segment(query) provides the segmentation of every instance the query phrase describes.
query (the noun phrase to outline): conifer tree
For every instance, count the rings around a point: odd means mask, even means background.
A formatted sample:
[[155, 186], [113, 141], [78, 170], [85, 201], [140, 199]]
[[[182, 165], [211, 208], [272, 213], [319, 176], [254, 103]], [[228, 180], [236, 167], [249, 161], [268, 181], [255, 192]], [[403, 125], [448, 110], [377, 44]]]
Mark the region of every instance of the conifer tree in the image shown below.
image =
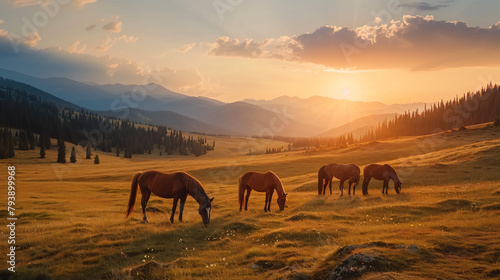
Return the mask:
[[57, 162], [60, 163], [66, 163], [66, 157], [65, 159], [66, 153], [64, 140], [61, 139], [63, 138], [59, 138], [58, 141], [58, 147], [59, 145], [58, 151], [58, 155]]
[[73, 146], [71, 151], [70, 160], [71, 163], [76, 163], [77, 159], [76, 158], [76, 154], [75, 147]]

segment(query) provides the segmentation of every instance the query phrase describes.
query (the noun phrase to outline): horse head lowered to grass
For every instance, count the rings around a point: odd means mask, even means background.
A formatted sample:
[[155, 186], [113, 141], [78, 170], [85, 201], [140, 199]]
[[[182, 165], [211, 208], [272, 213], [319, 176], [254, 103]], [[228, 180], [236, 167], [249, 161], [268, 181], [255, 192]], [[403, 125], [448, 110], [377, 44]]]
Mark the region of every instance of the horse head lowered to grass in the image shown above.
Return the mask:
[[275, 173], [270, 171], [265, 173], [253, 172], [248, 172], [241, 176], [239, 180], [239, 198], [240, 212], [242, 209], [246, 190], [245, 210], [247, 210], [248, 201], [251, 191], [254, 190], [260, 192], [266, 192], [266, 197], [264, 210], [265, 212], [270, 211], [270, 207], [273, 194], [275, 189], [278, 195], [277, 201], [280, 211], [284, 209], [288, 194], [285, 191], [283, 185], [281, 181]]
[[146, 214], [146, 206], [152, 192], [161, 198], [174, 198], [170, 221], [174, 223], [174, 215], [179, 198], [180, 200], [180, 208], [179, 221], [182, 221], [183, 210], [186, 199], [188, 195], [192, 196], [199, 204], [199, 212], [206, 227], [210, 223], [211, 203], [214, 198], [210, 199], [198, 180], [184, 172], [179, 172], [167, 174], [156, 171], [149, 171], [145, 172], [139, 172], [135, 174], [132, 181], [131, 190], [126, 217], [130, 215], [134, 207], [136, 199], [138, 186], [140, 188], [142, 196], [141, 203], [143, 215], [143, 221], [147, 223], [148, 221]]
[[388, 194], [388, 184], [391, 179], [394, 181], [394, 189], [398, 195], [401, 191], [401, 187], [402, 183], [397, 174], [394, 168], [387, 164], [382, 165], [376, 164], [370, 164], [365, 167], [363, 171], [364, 178], [363, 183], [362, 189], [364, 195], [368, 194], [368, 185], [371, 179], [374, 178], [378, 180], [382, 180], [384, 181], [383, 185], [382, 194]]

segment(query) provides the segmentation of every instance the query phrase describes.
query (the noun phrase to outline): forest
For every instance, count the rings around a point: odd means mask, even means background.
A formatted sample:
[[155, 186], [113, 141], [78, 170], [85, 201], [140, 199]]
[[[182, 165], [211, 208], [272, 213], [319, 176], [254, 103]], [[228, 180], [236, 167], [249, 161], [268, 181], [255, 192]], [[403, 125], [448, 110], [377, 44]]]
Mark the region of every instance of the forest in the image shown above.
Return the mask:
[[[81, 108], [77, 109], [59, 106], [44, 98], [29, 93], [35, 88], [10, 80], [0, 79], [0, 127], [7, 128], [0, 131], [0, 158], [10, 158], [15, 156], [14, 149], [22, 150], [35, 149], [35, 144], [42, 149], [51, 149], [51, 138], [57, 139], [58, 146], [65, 142], [106, 152], [115, 152], [117, 156], [122, 155], [128, 159], [134, 154], [151, 154], [155, 146], [158, 148], [161, 154], [170, 155], [176, 154], [200, 156], [215, 148], [215, 143], [207, 143], [206, 137], [199, 136], [195, 140], [194, 136], [184, 137], [181, 131], [172, 130], [164, 126], [150, 126], [137, 124], [128, 120], [121, 120], [114, 118], [100, 116], [94, 112]], [[40, 137], [35, 137], [36, 133]]]

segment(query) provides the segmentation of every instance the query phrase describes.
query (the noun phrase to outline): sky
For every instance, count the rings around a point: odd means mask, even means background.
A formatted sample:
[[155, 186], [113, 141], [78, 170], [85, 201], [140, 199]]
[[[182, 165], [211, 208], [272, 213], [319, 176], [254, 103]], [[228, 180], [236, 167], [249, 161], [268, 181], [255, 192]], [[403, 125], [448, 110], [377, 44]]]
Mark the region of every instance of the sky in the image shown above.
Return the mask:
[[379, 0], [304, 1], [294, 0], [149, 0], [7, 0], [0, 2], [0, 68], [11, 70], [39, 77], [64, 77], [88, 83], [105, 84], [109, 83], [142, 84], [154, 82], [174, 91], [195, 96], [203, 96], [229, 102], [245, 99], [271, 99], [284, 95], [306, 98], [317, 95], [340, 99], [394, 103], [431, 102], [450, 99], [465, 92], [479, 89], [490, 81], [500, 82], [500, 2], [496, 0], [443, 0], [439, 1]]

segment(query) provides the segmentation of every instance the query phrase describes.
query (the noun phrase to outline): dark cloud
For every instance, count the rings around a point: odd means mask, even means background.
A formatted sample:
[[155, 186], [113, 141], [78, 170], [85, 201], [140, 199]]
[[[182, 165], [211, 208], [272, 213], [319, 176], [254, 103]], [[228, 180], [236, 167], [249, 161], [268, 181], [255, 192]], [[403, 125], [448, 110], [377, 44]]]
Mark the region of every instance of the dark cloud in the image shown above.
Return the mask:
[[115, 20], [106, 24], [102, 27], [103, 30], [107, 30], [116, 33], [120, 33], [121, 31], [122, 26], [122, 22], [116, 19]]
[[430, 4], [426, 2], [416, 2], [397, 5], [400, 7], [404, 8], [408, 8], [420, 11], [433, 11], [448, 7], [453, 1], [446, 1], [439, 4]]
[[315, 32], [276, 39], [267, 39], [261, 43], [248, 40], [244, 43], [226, 37], [220, 38], [212, 44], [208, 54], [219, 55], [282, 59], [319, 64], [337, 69], [342, 68], [370, 69], [383, 68], [397, 68], [422, 69], [471, 66], [500, 66], [500, 53], [498, 49], [500, 42], [500, 24], [496, 24], [489, 28], [470, 27], [465, 22], [459, 21], [451, 22], [434, 20], [432, 16], [423, 17], [405, 15], [402, 21], [393, 21], [387, 24], [367, 25], [352, 29], [346, 27], [326, 26], [320, 27]]
[[87, 27], [86, 28], [87, 31], [91, 31], [95, 29], [96, 25], [95, 24], [91, 24], [93, 25], [90, 25]]
[[104, 56], [99, 57], [88, 55], [68, 52], [55, 47], [51, 48], [37, 50], [32, 48], [25, 44], [20, 44], [13, 47], [7, 35], [0, 38], [0, 68], [6, 69], [38, 77], [64, 77], [80, 81], [92, 81], [98, 83], [141, 83], [143, 76], [141, 67], [134, 63], [128, 60]]

